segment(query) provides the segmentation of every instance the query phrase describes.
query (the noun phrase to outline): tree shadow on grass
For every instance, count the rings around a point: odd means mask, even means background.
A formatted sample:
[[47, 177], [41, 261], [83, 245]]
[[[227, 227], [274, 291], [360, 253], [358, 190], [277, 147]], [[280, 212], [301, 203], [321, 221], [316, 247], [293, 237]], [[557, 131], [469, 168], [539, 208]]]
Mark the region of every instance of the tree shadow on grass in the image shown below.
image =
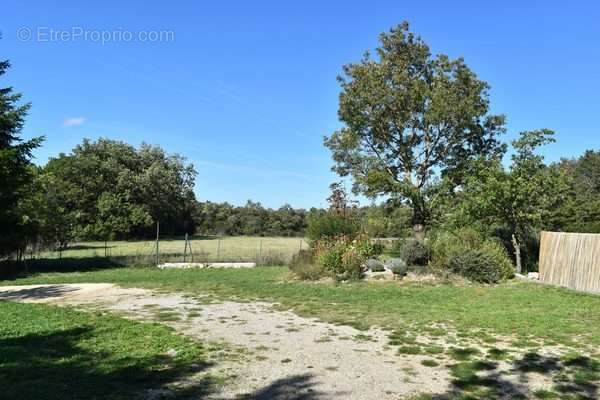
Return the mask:
[[78, 290], [77, 288], [67, 285], [56, 284], [58, 285], [51, 285], [32, 288], [15, 289], [13, 290], [0, 292], [0, 300], [24, 301], [25, 300], [40, 300], [58, 297], [60, 297], [67, 293]]
[[[303, 374], [301, 375], [295, 375], [277, 380], [265, 387], [248, 394], [243, 395], [238, 397], [239, 400], [307, 400], [320, 399], [326, 397], [323, 393], [314, 389], [315, 383], [313, 374]], [[345, 396], [340, 397], [345, 399]]]
[[[82, 348], [81, 343], [85, 341], [94, 341], [93, 327], [82, 327], [45, 334], [32, 334], [20, 337], [0, 340], [0, 399], [104, 399], [108, 400], [117, 399], [144, 398], [151, 390], [158, 390], [167, 383], [178, 381], [188, 376], [205, 370], [211, 364], [201, 361], [192, 365], [182, 364], [167, 356], [132, 357], [88, 351]], [[213, 391], [214, 384], [209, 377], [194, 381], [193, 388], [194, 398], [202, 398]], [[191, 393], [192, 388], [189, 384], [186, 390]], [[177, 396], [176, 390], [172, 395]]]
[[[534, 398], [549, 399], [571, 399], [584, 400], [598, 399], [600, 376], [600, 362], [586, 356], [578, 355], [561, 357], [541, 355], [535, 352], [528, 352], [521, 357], [511, 362], [509, 370], [501, 370], [498, 362], [483, 359], [460, 362], [451, 366], [451, 373], [454, 378], [450, 390], [446, 393], [421, 397], [425, 399], [443, 400], [456, 399], [519, 399]], [[552, 384], [532, 392], [530, 388], [532, 374], [538, 374], [545, 381]]]
[[55, 258], [45, 258], [33, 259], [19, 262], [11, 260], [0, 261], [0, 279], [10, 280], [14, 280], [27, 277], [39, 273], [62, 272], [88, 272], [106, 269], [123, 268], [129, 266], [140, 265], [150, 265], [149, 257], [143, 258], [135, 256], [112, 256], [110, 257], [73, 257], [57, 259]]

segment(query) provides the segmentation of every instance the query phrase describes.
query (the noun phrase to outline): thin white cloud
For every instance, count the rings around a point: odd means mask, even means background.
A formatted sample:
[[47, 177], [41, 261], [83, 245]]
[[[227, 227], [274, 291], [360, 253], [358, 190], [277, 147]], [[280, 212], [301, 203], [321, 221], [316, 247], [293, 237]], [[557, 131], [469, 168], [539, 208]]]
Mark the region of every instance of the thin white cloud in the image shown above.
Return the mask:
[[86, 120], [86, 118], [82, 117], [72, 117], [70, 118], [66, 118], [63, 122], [62, 126], [64, 127], [68, 127], [79, 126], [84, 124]]

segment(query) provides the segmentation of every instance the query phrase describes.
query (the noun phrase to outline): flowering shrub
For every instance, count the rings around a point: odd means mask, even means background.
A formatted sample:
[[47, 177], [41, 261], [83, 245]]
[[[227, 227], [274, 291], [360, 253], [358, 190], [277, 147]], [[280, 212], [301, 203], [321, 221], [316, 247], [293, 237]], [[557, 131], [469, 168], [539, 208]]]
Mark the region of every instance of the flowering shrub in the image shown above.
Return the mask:
[[355, 280], [361, 278], [363, 265], [368, 258], [374, 255], [376, 251], [376, 247], [372, 245], [369, 239], [366, 235], [359, 235], [354, 238], [345, 235], [332, 238], [328, 238], [315, 241], [311, 244], [315, 260], [318, 264], [322, 265], [325, 271], [336, 279], [341, 280]]

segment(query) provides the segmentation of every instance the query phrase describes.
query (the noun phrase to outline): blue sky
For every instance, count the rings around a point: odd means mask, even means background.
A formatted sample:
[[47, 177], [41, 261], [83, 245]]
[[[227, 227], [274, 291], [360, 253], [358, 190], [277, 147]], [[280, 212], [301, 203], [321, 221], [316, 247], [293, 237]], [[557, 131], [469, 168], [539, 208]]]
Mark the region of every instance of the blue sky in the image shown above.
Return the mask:
[[[338, 128], [336, 76], [344, 63], [359, 60], [364, 51], [376, 47], [378, 34], [407, 19], [436, 53], [442, 52], [454, 57], [463, 56], [470, 67], [491, 85], [492, 111], [508, 115], [509, 140], [521, 130], [545, 127], [556, 130], [558, 142], [544, 150], [549, 160], [579, 155], [587, 148], [600, 149], [600, 23], [600, 6], [597, 2], [531, 1], [484, 2], [480, 1], [296, 1], [213, 1], [143, 1], [61, 2], [4, 0], [0, 20], [0, 59], [9, 58], [14, 66], [1, 82], [12, 85], [34, 104], [24, 130], [25, 136], [46, 135], [47, 140], [35, 156], [41, 165], [51, 156], [68, 151], [84, 138], [110, 137], [137, 145], [144, 141], [186, 156], [198, 169], [197, 198], [240, 204], [251, 198], [273, 208], [287, 202], [296, 207], [324, 206], [329, 184], [334, 181], [329, 154], [322, 144], [322, 137]], [[108, 39], [105, 44], [96, 38], [102, 31], [131, 33], [133, 40]], [[140, 40], [137, 35], [163, 30], [163, 41]], [[51, 32], [64, 31], [78, 37], [50, 39]], [[27, 41], [16, 37], [32, 33]]]

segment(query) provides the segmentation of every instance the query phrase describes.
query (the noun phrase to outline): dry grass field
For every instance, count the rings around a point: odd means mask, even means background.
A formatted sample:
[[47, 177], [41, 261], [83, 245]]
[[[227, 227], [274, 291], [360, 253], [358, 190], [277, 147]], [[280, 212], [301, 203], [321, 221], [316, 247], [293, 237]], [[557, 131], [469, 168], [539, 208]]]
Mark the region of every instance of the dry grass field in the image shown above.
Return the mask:
[[[287, 261], [302, 248], [307, 248], [308, 244], [303, 238], [293, 237], [203, 237], [193, 237], [189, 240], [194, 261], [252, 261], [266, 258]], [[137, 257], [143, 260], [152, 260], [155, 254], [155, 241], [150, 240], [146, 241], [120, 241], [98, 242], [82, 242], [74, 243], [67, 249], [61, 252], [55, 251], [47, 251], [37, 254], [36, 258], [67, 258], [112, 257]], [[185, 240], [181, 238], [175, 239], [160, 239], [159, 244], [159, 252], [162, 258], [174, 259], [183, 258], [185, 247]], [[189, 247], [187, 253], [187, 260], [191, 260]]]

